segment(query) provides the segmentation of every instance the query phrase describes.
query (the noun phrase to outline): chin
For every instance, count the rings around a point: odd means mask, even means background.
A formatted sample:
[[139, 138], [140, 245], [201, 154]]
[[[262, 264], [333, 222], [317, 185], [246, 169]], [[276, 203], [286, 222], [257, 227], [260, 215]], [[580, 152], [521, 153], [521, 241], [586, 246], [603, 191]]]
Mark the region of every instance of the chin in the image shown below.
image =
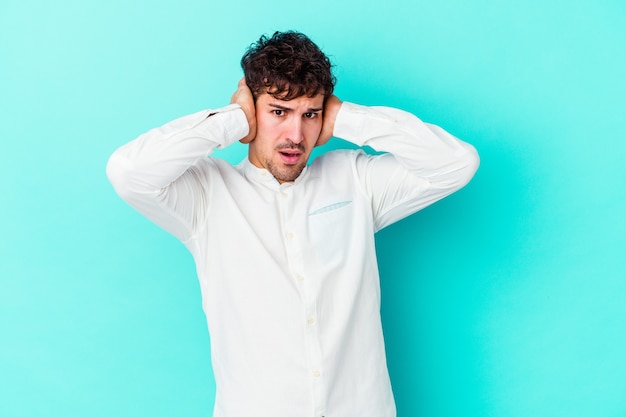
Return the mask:
[[298, 178], [301, 173], [306, 165], [306, 163], [298, 165], [278, 168], [274, 167], [270, 167], [269, 172], [280, 182], [291, 182]]

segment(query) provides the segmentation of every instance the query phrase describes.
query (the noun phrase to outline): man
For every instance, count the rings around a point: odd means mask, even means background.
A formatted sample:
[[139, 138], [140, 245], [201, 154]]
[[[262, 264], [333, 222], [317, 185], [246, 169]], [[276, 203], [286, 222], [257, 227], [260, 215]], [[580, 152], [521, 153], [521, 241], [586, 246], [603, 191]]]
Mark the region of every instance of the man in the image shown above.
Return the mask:
[[[295, 32], [275, 33], [271, 38], [263, 37], [242, 57], [244, 76], [229, 105], [180, 118], [148, 132], [114, 152], [106, 170], [119, 196], [184, 243], [195, 259], [210, 335], [216, 387], [214, 417], [393, 417], [396, 413], [386, 363], [380, 316], [380, 289], [373, 233], [458, 190], [470, 180], [479, 164], [475, 148], [401, 110], [341, 102], [333, 93], [335, 81], [328, 58], [305, 35]], [[384, 153], [372, 157], [361, 151], [330, 151], [306, 166], [313, 147], [325, 144], [332, 135], [358, 145], [366, 145]], [[249, 144], [247, 158], [235, 167], [210, 155], [215, 148], [222, 148], [238, 140]]]

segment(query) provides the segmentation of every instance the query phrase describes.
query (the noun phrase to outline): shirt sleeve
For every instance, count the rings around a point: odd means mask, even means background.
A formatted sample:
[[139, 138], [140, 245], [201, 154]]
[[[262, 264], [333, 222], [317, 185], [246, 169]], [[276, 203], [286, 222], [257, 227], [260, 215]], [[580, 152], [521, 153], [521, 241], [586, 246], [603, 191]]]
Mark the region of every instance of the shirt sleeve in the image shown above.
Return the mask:
[[158, 128], [153, 129], [117, 149], [109, 159], [107, 166], [107, 175], [114, 188], [121, 198], [158, 225], [185, 242], [191, 237], [199, 223], [205, 218], [207, 189], [210, 185], [207, 181], [207, 173], [210, 177], [210, 166], [201, 162], [217, 148], [222, 148], [244, 137], [250, 130], [244, 113], [238, 105], [233, 104], [216, 110], [206, 110], [177, 119]]
[[335, 136], [361, 146], [368, 146], [384, 154], [374, 156], [358, 154], [354, 167], [355, 173], [362, 188], [371, 200], [376, 230], [381, 229], [431, 204], [460, 189], [470, 181], [479, 165], [479, 157], [474, 147], [462, 141], [435, 125], [425, 123], [415, 116], [405, 111], [387, 107], [370, 107], [344, 102], [337, 116], [334, 132]]

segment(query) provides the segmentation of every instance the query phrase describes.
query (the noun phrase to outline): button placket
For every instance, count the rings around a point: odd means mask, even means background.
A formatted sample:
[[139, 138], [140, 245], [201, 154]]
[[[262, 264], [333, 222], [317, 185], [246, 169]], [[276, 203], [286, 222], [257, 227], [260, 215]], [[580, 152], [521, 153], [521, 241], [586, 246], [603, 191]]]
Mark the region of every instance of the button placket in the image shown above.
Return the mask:
[[311, 386], [316, 412], [323, 415], [325, 408], [325, 385], [321, 351], [316, 298], [318, 293], [314, 280], [305, 275], [304, 256], [300, 240], [304, 235], [304, 227], [303, 220], [294, 214], [300, 210], [295, 210], [297, 195], [293, 187], [283, 187], [277, 199], [281, 210], [281, 218], [286, 252], [291, 273], [296, 283], [301, 296], [302, 304], [302, 324], [304, 328], [307, 365], [310, 370]]

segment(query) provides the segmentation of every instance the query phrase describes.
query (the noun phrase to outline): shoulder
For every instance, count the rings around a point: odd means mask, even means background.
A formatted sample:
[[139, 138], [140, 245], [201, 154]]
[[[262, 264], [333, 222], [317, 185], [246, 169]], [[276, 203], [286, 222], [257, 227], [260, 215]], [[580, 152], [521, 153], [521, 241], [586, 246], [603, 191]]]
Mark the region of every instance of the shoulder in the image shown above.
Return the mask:
[[380, 157], [382, 153], [377, 153], [373, 155], [367, 153], [361, 149], [342, 149], [338, 150], [333, 150], [319, 156], [311, 163], [310, 169], [316, 173], [325, 174], [340, 171], [351, 171], [355, 173], [363, 168], [371, 161]]
[[325, 169], [334, 168], [339, 169], [350, 166], [358, 159], [365, 154], [361, 149], [352, 150], [346, 149], [336, 150], [330, 151], [319, 156], [314, 159], [311, 165], [311, 169]]
[[196, 163], [189, 167], [183, 176], [191, 175], [202, 183], [207, 184], [218, 182], [223, 182], [231, 177], [241, 177], [241, 174], [238, 169], [229, 162], [223, 159], [207, 156], [199, 159]]

